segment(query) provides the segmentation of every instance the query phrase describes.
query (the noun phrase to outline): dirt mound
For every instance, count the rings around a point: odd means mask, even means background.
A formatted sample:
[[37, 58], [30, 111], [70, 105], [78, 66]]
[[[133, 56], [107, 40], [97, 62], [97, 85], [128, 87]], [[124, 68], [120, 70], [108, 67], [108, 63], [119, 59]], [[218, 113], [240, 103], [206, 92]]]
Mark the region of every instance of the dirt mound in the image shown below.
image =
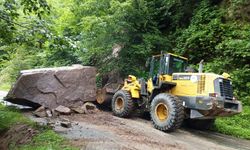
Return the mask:
[[10, 146], [13, 147], [11, 146], [15, 147], [22, 144], [25, 144], [31, 141], [32, 137], [39, 133], [38, 132], [38, 131], [34, 129], [27, 125], [15, 125], [12, 127], [6, 132], [0, 135], [0, 149], [3, 150], [8, 150]]

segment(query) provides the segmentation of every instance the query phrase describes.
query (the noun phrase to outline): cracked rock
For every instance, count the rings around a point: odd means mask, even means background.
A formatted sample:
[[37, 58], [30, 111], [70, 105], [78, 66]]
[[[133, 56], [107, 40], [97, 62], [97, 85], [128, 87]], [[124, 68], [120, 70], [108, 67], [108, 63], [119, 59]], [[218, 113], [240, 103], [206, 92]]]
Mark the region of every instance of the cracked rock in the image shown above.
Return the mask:
[[91, 101], [95, 101], [96, 97], [96, 70], [94, 67], [77, 65], [74, 65], [69, 67], [49, 68], [38, 69], [21, 71], [20, 75], [12, 88], [9, 92], [5, 100], [13, 103], [32, 107], [36, 108], [42, 105], [47, 108], [54, 109], [60, 105], [70, 107], [75, 107], [82, 106], [86, 102]]

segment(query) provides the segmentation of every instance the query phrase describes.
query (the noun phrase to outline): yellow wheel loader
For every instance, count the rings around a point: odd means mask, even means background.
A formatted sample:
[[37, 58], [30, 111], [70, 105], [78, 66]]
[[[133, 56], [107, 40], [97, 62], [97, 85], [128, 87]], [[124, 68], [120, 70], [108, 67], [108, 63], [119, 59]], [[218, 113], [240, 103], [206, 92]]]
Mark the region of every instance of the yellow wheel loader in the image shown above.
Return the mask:
[[173, 131], [181, 126], [184, 119], [193, 127], [200, 129], [207, 129], [212, 125], [216, 116], [229, 116], [240, 113], [242, 110], [242, 105], [233, 95], [232, 82], [229, 78], [228, 74], [219, 75], [212, 73], [202, 73], [202, 62], [200, 65], [199, 72], [195, 73], [188, 67], [187, 58], [169, 53], [153, 56], [152, 56], [150, 64], [150, 76], [148, 80], [138, 79], [134, 76], [130, 74], [124, 82], [124, 86], [114, 94], [111, 104], [114, 115], [121, 117], [129, 117], [137, 108], [146, 112], [150, 112], [154, 127], [163, 131]]

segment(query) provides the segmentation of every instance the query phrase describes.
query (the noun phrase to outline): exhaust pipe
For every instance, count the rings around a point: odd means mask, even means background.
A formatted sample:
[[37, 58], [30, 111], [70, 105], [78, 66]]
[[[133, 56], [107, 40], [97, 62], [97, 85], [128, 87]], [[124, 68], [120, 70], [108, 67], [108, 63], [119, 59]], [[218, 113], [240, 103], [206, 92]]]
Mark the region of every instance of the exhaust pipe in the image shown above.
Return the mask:
[[203, 71], [203, 64], [204, 60], [201, 60], [199, 64], [199, 73], [202, 73]]

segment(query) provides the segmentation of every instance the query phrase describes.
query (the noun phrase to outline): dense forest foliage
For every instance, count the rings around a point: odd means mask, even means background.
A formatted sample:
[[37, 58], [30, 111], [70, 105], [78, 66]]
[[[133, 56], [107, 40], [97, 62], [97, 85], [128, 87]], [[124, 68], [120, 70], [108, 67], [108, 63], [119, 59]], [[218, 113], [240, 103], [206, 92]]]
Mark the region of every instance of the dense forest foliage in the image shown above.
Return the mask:
[[147, 76], [147, 71], [144, 65], [148, 57], [154, 54], [158, 54], [162, 51], [176, 53], [188, 57], [190, 64], [196, 65], [201, 59], [205, 59], [205, 72], [212, 72], [220, 74], [227, 71], [231, 76], [233, 80], [236, 95], [240, 98], [245, 105], [250, 105], [250, 41], [250, 2], [246, 0], [136, 0], [53, 0], [1, 0], [0, 5], [0, 84], [9, 84], [14, 81], [20, 70], [25, 69], [69, 65], [78, 63], [86, 65], [94, 65], [103, 73], [113, 70], [120, 71], [123, 75], [132, 74], [140, 76]]

